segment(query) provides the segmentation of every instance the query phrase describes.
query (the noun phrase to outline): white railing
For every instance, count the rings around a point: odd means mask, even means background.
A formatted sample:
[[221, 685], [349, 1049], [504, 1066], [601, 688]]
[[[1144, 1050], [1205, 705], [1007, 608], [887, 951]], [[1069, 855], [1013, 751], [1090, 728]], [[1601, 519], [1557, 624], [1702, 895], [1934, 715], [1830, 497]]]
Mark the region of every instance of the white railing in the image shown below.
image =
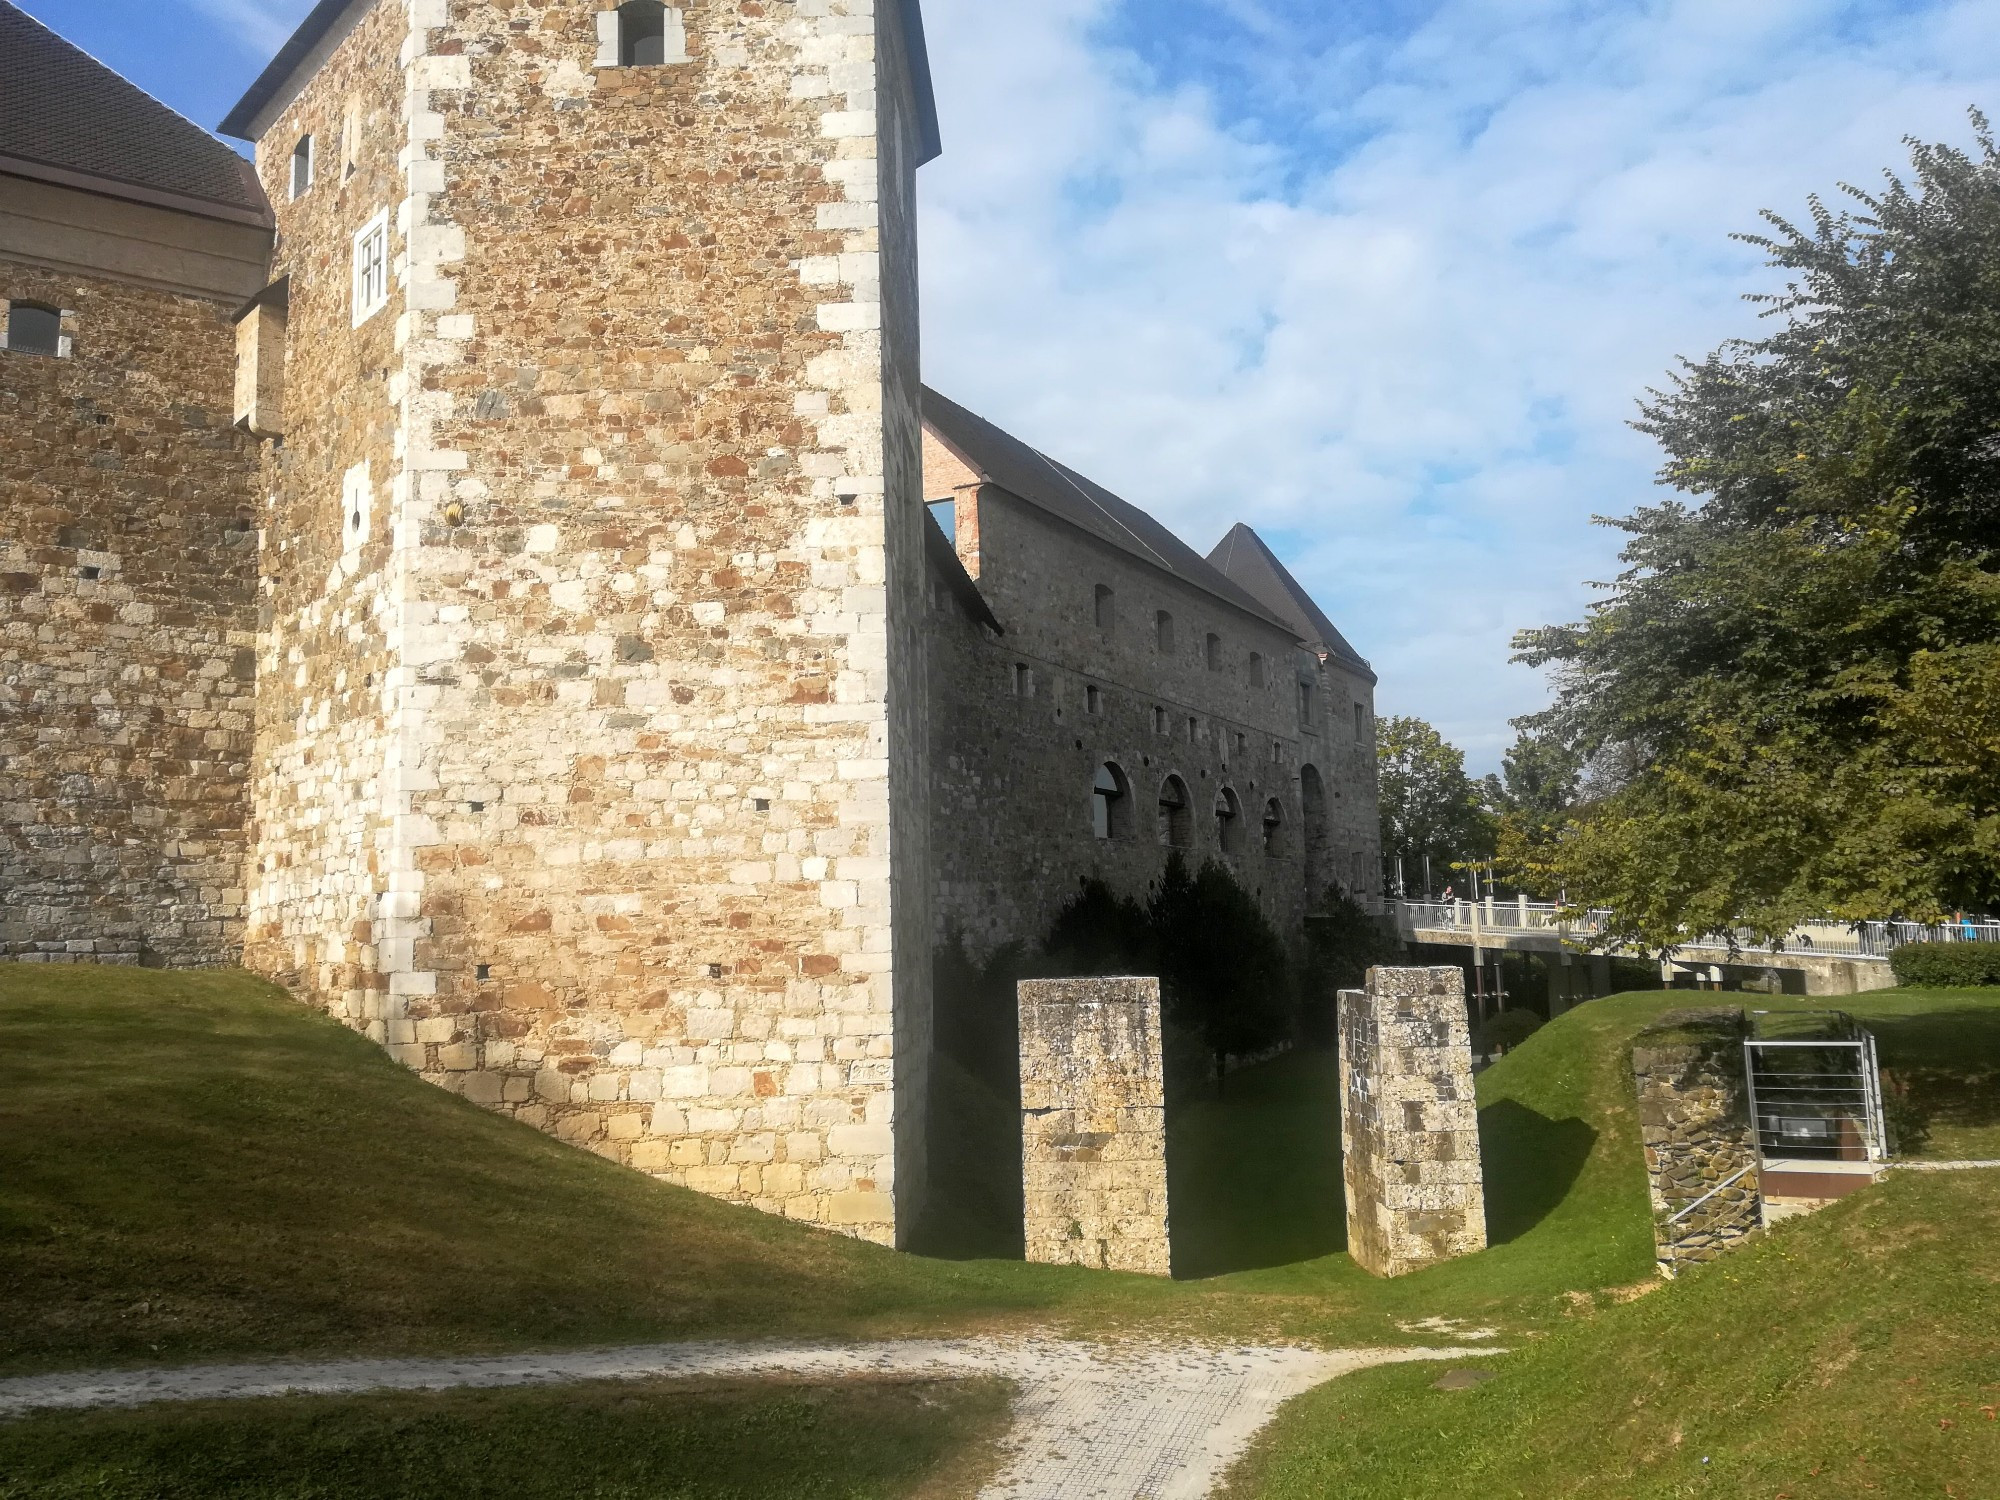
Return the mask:
[[[2000, 941], [2000, 919], [1967, 919], [1938, 925], [1903, 922], [1844, 923], [1831, 920], [1806, 922], [1793, 929], [1780, 944], [1771, 944], [1739, 929], [1732, 945], [1747, 958], [1759, 953], [1856, 958], [1886, 959], [1895, 948], [1909, 942]], [[1489, 898], [1481, 901], [1392, 902], [1397, 923], [1405, 930], [1425, 929], [1496, 935], [1548, 933], [1571, 939], [1589, 939], [1607, 930], [1613, 913], [1599, 909], [1584, 911], [1525, 900]], [[1687, 940], [1683, 948], [1731, 948], [1731, 934], [1717, 933]]]

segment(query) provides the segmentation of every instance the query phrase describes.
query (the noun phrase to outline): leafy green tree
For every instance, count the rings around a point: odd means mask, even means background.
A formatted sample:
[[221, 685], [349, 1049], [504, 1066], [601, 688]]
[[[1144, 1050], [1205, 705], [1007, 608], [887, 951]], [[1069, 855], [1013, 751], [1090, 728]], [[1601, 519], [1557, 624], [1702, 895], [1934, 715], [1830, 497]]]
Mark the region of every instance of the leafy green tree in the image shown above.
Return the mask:
[[1741, 924], [1769, 937], [1810, 915], [1927, 917], [2000, 902], [2000, 364], [2000, 153], [1977, 115], [1977, 154], [1911, 141], [1912, 172], [1836, 213], [1815, 198], [1806, 228], [1767, 214], [1772, 233], [1746, 237], [1791, 276], [1784, 292], [1760, 299], [1773, 330], [1687, 364], [1643, 405], [1639, 423], [1667, 452], [1660, 481], [1681, 494], [1611, 523], [1628, 533], [1623, 571], [1584, 621], [1518, 636], [1518, 660], [1554, 668], [1557, 700], [1535, 726], [1606, 777], [1562, 831], [1544, 864], [1576, 899], [1615, 908], [1626, 936], [1662, 945]]
[[1463, 752], [1446, 742], [1434, 727], [1420, 718], [1391, 716], [1378, 725], [1378, 770], [1382, 849], [1388, 856], [1402, 856], [1407, 877], [1422, 871], [1427, 855], [1438, 879], [1455, 863], [1489, 857], [1493, 851], [1494, 819], [1482, 801], [1481, 788], [1465, 773]]
[[1147, 908], [1163, 991], [1163, 1003], [1168, 1021], [1200, 1038], [1215, 1063], [1219, 1081], [1228, 1058], [1262, 1051], [1290, 1039], [1297, 1008], [1283, 944], [1264, 916], [1256, 898], [1237, 883], [1225, 866], [1211, 859], [1192, 875], [1179, 851], [1174, 852]]
[[1539, 726], [1533, 717], [1516, 721], [1518, 740], [1503, 758], [1502, 773], [1483, 778], [1485, 804], [1496, 816], [1495, 852], [1500, 874], [1535, 896], [1554, 899], [1563, 893], [1554, 857], [1562, 835], [1584, 798], [1585, 768], [1573, 748]]

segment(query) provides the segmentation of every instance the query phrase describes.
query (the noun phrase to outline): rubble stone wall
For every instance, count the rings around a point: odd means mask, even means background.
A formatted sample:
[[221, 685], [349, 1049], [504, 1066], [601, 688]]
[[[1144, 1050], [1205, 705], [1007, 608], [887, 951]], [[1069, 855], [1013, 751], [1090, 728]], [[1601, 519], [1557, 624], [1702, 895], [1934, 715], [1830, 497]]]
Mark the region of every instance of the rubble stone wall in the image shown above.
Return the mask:
[[[921, 1162], [921, 1051], [928, 1041], [924, 671], [898, 584], [921, 596], [913, 267], [914, 111], [894, 20], [863, 0], [703, 0], [683, 8], [687, 60], [638, 69], [598, 65], [603, 4], [383, 0], [341, 45], [259, 152], [274, 185], [307, 118], [337, 121], [357, 96], [385, 152], [356, 173], [393, 204], [398, 301], [361, 339], [324, 325], [328, 386], [350, 365], [344, 400], [321, 404], [314, 371], [290, 382], [287, 492], [312, 557], [266, 655], [298, 684], [273, 711], [265, 807], [301, 814], [271, 829], [263, 958], [429, 1078], [613, 1159], [716, 1195], [887, 1242], [911, 1219], [896, 1174]], [[380, 518], [349, 581], [324, 561], [339, 534], [315, 508], [358, 451], [380, 456]], [[281, 207], [291, 262], [293, 351], [317, 331], [299, 281], [346, 276], [340, 235]], [[359, 692], [351, 712], [329, 712], [331, 694]]]
[[1680, 1266], [1714, 1259], [1760, 1224], [1759, 1159], [1750, 1114], [1743, 1045], [1748, 1027], [1741, 1009], [1672, 1012], [1635, 1040], [1631, 1057], [1655, 1226], [1657, 1261], [1663, 1274], [1672, 1277]]
[[1170, 1273], [1165, 1135], [1164, 1083], [1159, 984], [1153, 977], [1023, 981], [1019, 986], [1025, 1253], [1029, 1261], [1166, 1275]]
[[1343, 1164], [1349, 1252], [1360, 1266], [1378, 1276], [1396, 1276], [1487, 1247], [1481, 1159], [1463, 974], [1459, 968], [1375, 968], [1369, 970], [1364, 991], [1342, 991], [1339, 998], [1340, 1081], [1343, 1104]]
[[217, 301], [0, 259], [0, 297], [62, 308], [67, 358], [0, 352], [0, 710], [0, 959], [214, 965], [235, 962], [243, 944], [246, 787], [252, 744], [257, 538], [256, 445], [230, 427], [234, 350], [228, 307]]
[[[1316, 811], [1314, 880], [1373, 891], [1379, 865], [1371, 682], [1336, 662], [1320, 663], [1285, 632], [989, 486], [957, 497], [957, 549], [1005, 632], [1000, 636], [973, 620], [939, 583], [932, 589], [933, 842], [937, 855], [939, 941], [956, 934], [977, 954], [1009, 941], [1038, 942], [1081, 878], [1097, 877], [1124, 894], [1143, 895], [1168, 859], [1159, 796], [1170, 775], [1188, 790], [1186, 857], [1193, 865], [1219, 858], [1262, 903], [1276, 930], [1298, 942], [1310, 895], [1305, 778], [1310, 767], [1326, 793]], [[1095, 836], [1093, 777], [1109, 762], [1124, 785], [1108, 840]], [[926, 495], [949, 494], [963, 467], [933, 439], [928, 448]], [[1315, 683], [1322, 712], [1300, 725], [1295, 681], [1302, 672]], [[1107, 629], [1095, 623], [1096, 588], [1112, 588], [1115, 614]], [[1215, 804], [1226, 787], [1237, 810], [1227, 845]], [[1173, 649], [1160, 650], [1156, 619], [1162, 609], [1174, 617]], [[1211, 630], [1223, 638], [1222, 666], [1207, 668], [1204, 639]], [[1275, 799], [1281, 821], [1267, 846], [1263, 819]], [[1265, 659], [1264, 682], [1252, 682], [1248, 658], [1253, 650]], [[1357, 741], [1353, 705], [1363, 705], [1364, 733]]]

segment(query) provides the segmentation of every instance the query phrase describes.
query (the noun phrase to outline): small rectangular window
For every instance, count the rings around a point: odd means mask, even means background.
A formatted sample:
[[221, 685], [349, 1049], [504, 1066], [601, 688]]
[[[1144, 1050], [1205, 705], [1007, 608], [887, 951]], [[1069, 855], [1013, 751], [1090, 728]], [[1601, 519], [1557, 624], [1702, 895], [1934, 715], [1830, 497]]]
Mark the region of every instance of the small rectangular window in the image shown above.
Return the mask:
[[1309, 728], [1313, 725], [1314, 707], [1314, 689], [1310, 683], [1298, 683], [1298, 699], [1299, 721], [1302, 728]]
[[662, 0], [630, 0], [618, 10], [621, 66], [659, 66], [665, 62], [667, 9]]
[[5, 347], [9, 352], [53, 357], [64, 354], [60, 312], [56, 309], [28, 302], [10, 302], [7, 311]]
[[358, 327], [388, 303], [388, 237], [386, 210], [377, 215], [353, 237], [353, 325]]
[[1170, 612], [1162, 610], [1156, 613], [1156, 647], [1161, 654], [1171, 654], [1174, 649], [1174, 621]]
[[1166, 708], [1156, 705], [1153, 711], [1154, 719], [1154, 733], [1164, 736], [1168, 733], [1168, 714]]
[[1252, 652], [1249, 656], [1249, 674], [1251, 685], [1255, 687], [1264, 687], [1266, 679], [1264, 659], [1261, 653]]
[[1367, 731], [1367, 709], [1364, 703], [1356, 702], [1353, 706], [1354, 732], [1357, 739], [1365, 738]]
[[1205, 642], [1205, 660], [1208, 671], [1220, 671], [1222, 664], [1222, 639], [1214, 633], [1208, 633]]
[[304, 196], [313, 184], [314, 172], [314, 139], [310, 133], [301, 137], [295, 146], [290, 159], [290, 198], [295, 200]]
[[1101, 691], [1096, 685], [1087, 685], [1086, 690], [1086, 709], [1089, 714], [1095, 715], [1101, 712]]
[[1013, 682], [1014, 692], [1017, 697], [1027, 698], [1033, 695], [1033, 679], [1030, 667], [1024, 663], [1016, 663], [1013, 670]]
[[341, 137], [342, 180], [353, 176], [357, 169], [361, 148], [362, 122], [361, 106], [358, 101], [350, 100], [343, 117]]
[[1189, 715], [1186, 721], [1188, 743], [1192, 744], [1197, 742], [1199, 738], [1200, 724], [1198, 717]]
[[956, 501], [947, 499], [927, 503], [927, 510], [948, 541], [956, 545]]
[[1096, 627], [1101, 631], [1108, 631], [1113, 628], [1115, 621], [1115, 593], [1108, 585], [1097, 585], [1095, 589], [1094, 604], [1094, 616]]

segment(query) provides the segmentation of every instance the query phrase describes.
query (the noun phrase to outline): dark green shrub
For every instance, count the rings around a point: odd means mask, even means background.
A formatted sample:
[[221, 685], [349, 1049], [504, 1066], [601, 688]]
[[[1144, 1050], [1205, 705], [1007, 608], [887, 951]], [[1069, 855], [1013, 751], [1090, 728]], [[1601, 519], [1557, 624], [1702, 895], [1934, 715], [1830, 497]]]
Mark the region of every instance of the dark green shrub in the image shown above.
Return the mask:
[[1169, 1023], [1198, 1037], [1215, 1062], [1218, 1081], [1227, 1057], [1255, 1054], [1292, 1039], [1296, 1012], [1294, 988], [1283, 945], [1255, 898], [1219, 862], [1208, 861], [1192, 876], [1179, 852], [1173, 854], [1147, 909], [1162, 983], [1163, 1010]]
[[1300, 977], [1300, 1028], [1305, 1041], [1318, 1047], [1332, 1044], [1337, 1027], [1338, 991], [1362, 988], [1368, 967], [1406, 962], [1402, 944], [1383, 923], [1342, 890], [1332, 887], [1306, 917], [1307, 955], [1306, 970]]
[[1917, 987], [1964, 987], [2000, 985], [2000, 942], [1918, 942], [1901, 945], [1891, 953], [1891, 966], [1899, 984]]

